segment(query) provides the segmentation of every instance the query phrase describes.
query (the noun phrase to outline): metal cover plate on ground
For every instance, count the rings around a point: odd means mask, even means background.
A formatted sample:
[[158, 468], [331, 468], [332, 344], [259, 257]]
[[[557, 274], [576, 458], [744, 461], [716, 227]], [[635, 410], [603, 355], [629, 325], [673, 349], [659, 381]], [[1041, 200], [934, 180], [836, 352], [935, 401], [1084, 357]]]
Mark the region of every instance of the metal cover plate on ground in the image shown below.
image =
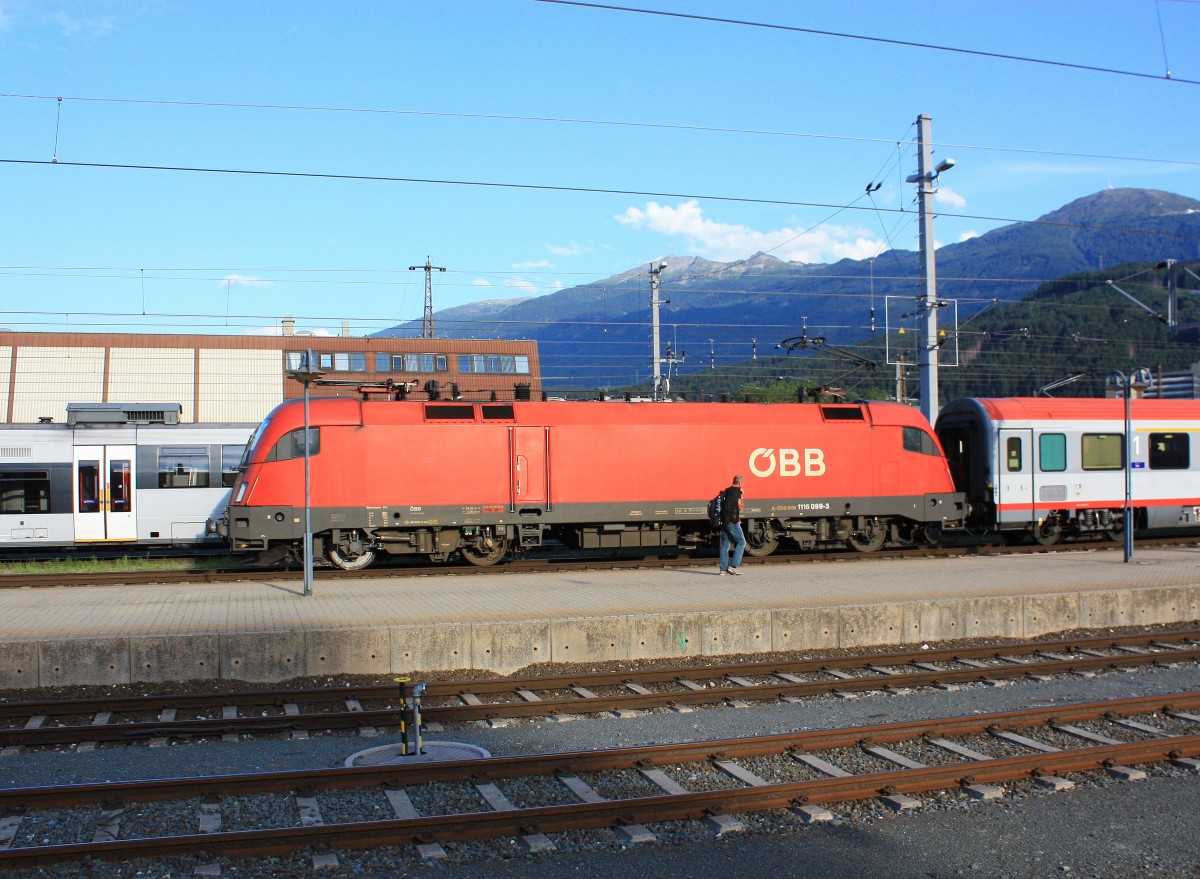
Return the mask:
[[490, 751], [474, 745], [452, 742], [424, 741], [422, 754], [402, 755], [400, 743], [370, 748], [348, 756], [343, 764], [347, 767], [397, 765], [479, 759], [491, 757]]

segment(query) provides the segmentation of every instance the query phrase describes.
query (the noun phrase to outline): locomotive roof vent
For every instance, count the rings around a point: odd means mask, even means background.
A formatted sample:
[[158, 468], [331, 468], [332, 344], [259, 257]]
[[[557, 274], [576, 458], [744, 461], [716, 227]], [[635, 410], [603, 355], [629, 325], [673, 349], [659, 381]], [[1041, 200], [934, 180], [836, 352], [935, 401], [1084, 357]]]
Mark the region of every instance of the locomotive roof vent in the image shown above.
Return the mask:
[[107, 424], [148, 423], [174, 425], [179, 423], [182, 407], [177, 403], [72, 403], [67, 405], [67, 423], [71, 425], [80, 424]]
[[847, 405], [839, 406], [821, 405], [821, 414], [825, 421], [864, 421], [865, 417], [861, 405]]

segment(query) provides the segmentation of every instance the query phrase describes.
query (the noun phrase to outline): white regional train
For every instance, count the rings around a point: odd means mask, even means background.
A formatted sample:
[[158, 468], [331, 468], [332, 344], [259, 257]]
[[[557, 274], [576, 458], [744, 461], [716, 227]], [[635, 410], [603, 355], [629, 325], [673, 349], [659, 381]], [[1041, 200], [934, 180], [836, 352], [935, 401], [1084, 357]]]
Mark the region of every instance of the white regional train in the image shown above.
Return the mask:
[[206, 532], [207, 522], [223, 512], [247, 441], [256, 424], [179, 424], [179, 404], [68, 404], [67, 424], [0, 424], [0, 551], [6, 554], [73, 547], [221, 545], [220, 537]]
[[[1118, 539], [1123, 534], [1126, 472], [1125, 400], [1092, 398], [1062, 399], [1036, 398], [964, 399], [950, 401], [940, 412], [935, 429], [946, 453], [956, 489], [966, 494], [970, 509], [968, 528], [974, 533], [996, 532], [1012, 543], [1031, 535], [1043, 546], [1085, 536]], [[1191, 437], [1200, 435], [1200, 400], [1140, 399], [1131, 401], [1131, 453], [1128, 460], [1135, 530], [1200, 527], [1200, 440], [1193, 451]]]

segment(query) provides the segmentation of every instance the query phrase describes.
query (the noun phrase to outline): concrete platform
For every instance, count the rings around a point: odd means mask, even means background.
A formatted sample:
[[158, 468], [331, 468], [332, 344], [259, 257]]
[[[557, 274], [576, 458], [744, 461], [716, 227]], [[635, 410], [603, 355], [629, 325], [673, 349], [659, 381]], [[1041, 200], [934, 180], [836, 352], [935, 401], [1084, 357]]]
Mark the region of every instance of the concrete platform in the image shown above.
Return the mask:
[[540, 661], [574, 662], [729, 654], [907, 643], [981, 636], [1031, 638], [1058, 631], [1200, 620], [1200, 549], [1140, 549], [1128, 565], [1119, 550], [973, 558], [902, 560], [863, 559], [778, 566], [744, 565], [742, 577], [717, 577], [715, 567], [665, 570], [625, 570], [501, 575], [473, 574], [370, 580], [317, 581], [312, 597], [301, 596], [298, 584], [265, 579], [229, 584], [0, 590], [0, 688], [224, 678], [272, 683], [300, 676], [346, 673], [379, 674], [473, 668], [506, 673]]

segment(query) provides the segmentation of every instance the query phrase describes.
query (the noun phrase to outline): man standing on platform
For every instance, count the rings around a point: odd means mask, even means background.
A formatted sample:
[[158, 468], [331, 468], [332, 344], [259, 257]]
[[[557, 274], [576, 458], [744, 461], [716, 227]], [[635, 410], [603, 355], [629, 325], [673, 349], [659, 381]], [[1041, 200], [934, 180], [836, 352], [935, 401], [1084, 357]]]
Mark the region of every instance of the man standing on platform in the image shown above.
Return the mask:
[[[742, 475], [735, 475], [730, 486], [722, 492], [719, 567], [719, 575], [740, 575], [740, 566], [746, 543], [746, 539], [740, 522], [743, 505]], [[731, 541], [734, 546], [732, 561], [727, 557]]]

